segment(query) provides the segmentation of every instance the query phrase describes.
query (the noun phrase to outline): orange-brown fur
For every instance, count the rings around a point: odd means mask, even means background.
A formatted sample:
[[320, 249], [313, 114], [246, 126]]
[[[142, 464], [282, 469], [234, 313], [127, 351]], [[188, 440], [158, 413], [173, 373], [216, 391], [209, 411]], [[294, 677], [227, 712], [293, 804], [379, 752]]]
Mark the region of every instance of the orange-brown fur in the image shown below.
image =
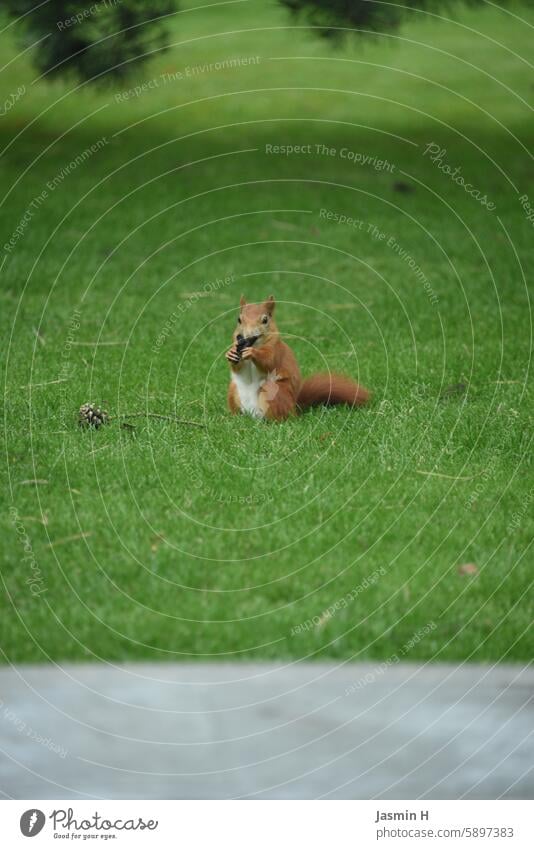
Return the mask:
[[[275, 305], [274, 297], [270, 296], [264, 303], [248, 304], [242, 296], [238, 323], [233, 335], [233, 344], [226, 355], [233, 373], [239, 375], [247, 361], [252, 360], [264, 382], [258, 392], [258, 406], [265, 418], [279, 421], [316, 404], [347, 404], [352, 406], [365, 404], [369, 397], [368, 391], [348, 377], [330, 374], [317, 374], [303, 381], [293, 352], [281, 338], [273, 316]], [[233, 414], [242, 410], [237, 384], [231, 380], [228, 391], [228, 407]], [[240, 358], [237, 352], [237, 336], [257, 337], [253, 346], [244, 349]]]

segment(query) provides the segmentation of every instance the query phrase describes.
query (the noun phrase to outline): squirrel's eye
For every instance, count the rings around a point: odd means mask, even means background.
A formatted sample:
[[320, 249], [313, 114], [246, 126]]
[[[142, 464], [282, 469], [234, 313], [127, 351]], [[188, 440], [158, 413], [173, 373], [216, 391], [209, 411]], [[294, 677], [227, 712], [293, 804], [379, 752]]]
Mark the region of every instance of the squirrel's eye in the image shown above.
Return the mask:
[[264, 325], [268, 323], [268, 316], [263, 316], [262, 318], [262, 322]]
[[237, 319], [238, 324], [241, 324], [241, 318], [239, 315]]

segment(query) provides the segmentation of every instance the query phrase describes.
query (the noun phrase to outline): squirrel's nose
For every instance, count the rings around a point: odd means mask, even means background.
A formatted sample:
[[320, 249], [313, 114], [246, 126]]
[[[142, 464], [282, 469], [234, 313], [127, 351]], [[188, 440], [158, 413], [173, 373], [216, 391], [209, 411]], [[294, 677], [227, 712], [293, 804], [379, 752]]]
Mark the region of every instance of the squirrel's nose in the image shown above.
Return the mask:
[[238, 334], [236, 338], [237, 342], [239, 343], [243, 341], [244, 339], [243, 335], [242, 334]]

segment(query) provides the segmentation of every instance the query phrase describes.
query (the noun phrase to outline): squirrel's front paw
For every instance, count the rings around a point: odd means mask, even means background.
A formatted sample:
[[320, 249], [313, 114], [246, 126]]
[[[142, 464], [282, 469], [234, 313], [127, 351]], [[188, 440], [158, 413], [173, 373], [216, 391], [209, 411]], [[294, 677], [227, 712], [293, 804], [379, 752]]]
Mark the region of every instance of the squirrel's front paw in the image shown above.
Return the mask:
[[228, 362], [233, 364], [237, 364], [240, 360], [240, 356], [235, 345], [225, 355]]
[[251, 347], [246, 347], [241, 354], [241, 357], [243, 360], [248, 359], [254, 359], [255, 355], [255, 350]]

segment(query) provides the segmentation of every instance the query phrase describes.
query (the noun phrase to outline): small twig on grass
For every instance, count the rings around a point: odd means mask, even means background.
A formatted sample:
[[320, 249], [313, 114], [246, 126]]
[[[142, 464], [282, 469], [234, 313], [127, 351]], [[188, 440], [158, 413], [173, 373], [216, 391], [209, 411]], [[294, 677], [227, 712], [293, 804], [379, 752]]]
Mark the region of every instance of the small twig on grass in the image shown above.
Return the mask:
[[59, 378], [61, 379], [52, 380], [39, 383], [30, 383], [25, 385], [21, 385], [20, 389], [21, 388], [29, 388], [33, 389], [39, 387], [62, 383], [63, 382], [67, 382], [71, 378]]
[[101, 446], [103, 447], [93, 449], [90, 453], [89, 451], [89, 456], [93, 455], [108, 448], [110, 446], [108, 445]]
[[32, 522], [37, 522], [45, 526], [49, 525], [48, 524], [48, 513], [43, 513], [41, 517], [35, 516], [24, 516], [20, 517], [25, 521]]
[[64, 448], [62, 448], [58, 456], [49, 470], [49, 474], [51, 474], [54, 469], [64, 453]]
[[45, 346], [45, 340], [44, 338], [34, 326], [33, 331], [33, 332], [36, 338], [42, 346]]
[[86, 341], [72, 341], [71, 344], [73, 346], [84, 346], [88, 347], [101, 346], [107, 346], [126, 345], [129, 343], [126, 341], [92, 341], [94, 342]]
[[77, 540], [86, 538], [92, 535], [92, 532], [82, 532], [82, 533], [67, 537], [54, 541], [47, 543], [47, 547], [54, 547], [68, 543]]
[[48, 485], [49, 481], [45, 479], [27, 479], [22, 481], [21, 482], [20, 480], [19, 485]]
[[436, 472], [420, 470], [416, 470], [416, 473], [428, 476], [433, 476], [452, 480], [461, 481], [467, 481], [472, 480], [477, 477], [481, 475], [485, 470], [474, 475], [468, 476], [456, 476], [444, 474]]
[[300, 228], [298, 226], [288, 222], [283, 221], [273, 220], [271, 223], [273, 227], [279, 229], [289, 231], [293, 231], [297, 232]]
[[144, 412], [122, 413], [114, 416], [110, 416], [109, 419], [111, 420], [119, 418], [146, 417], [150, 417], [162, 420], [166, 420], [178, 424], [183, 424], [201, 428], [205, 428], [205, 425], [199, 422], [183, 419], [177, 417], [149, 412], [143, 411]]
[[327, 358], [331, 358], [339, 356], [343, 356], [345, 357], [349, 356], [353, 356], [357, 353], [354, 351], [341, 351], [339, 352], [334, 352], [330, 354], [322, 355]]

